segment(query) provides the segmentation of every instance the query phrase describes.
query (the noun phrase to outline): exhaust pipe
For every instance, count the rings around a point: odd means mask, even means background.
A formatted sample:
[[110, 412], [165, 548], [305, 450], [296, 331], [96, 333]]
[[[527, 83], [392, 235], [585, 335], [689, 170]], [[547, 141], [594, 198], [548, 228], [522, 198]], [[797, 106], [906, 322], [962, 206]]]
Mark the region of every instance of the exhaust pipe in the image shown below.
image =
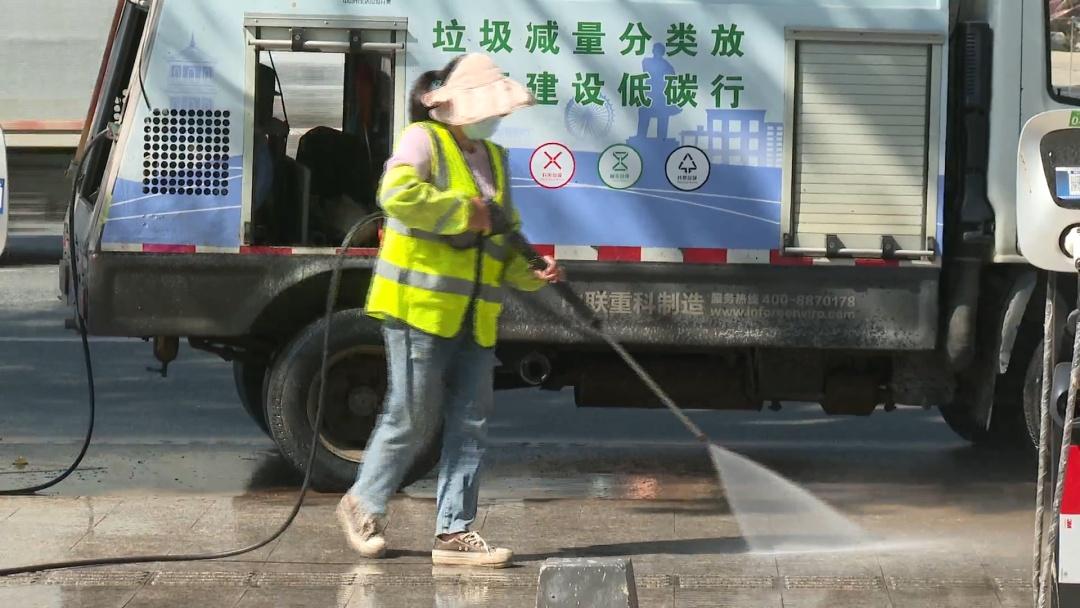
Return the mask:
[[552, 370], [552, 366], [550, 361], [547, 356], [537, 352], [531, 352], [520, 360], [518, 369], [521, 379], [528, 384], [532, 386], [539, 386], [550, 378]]

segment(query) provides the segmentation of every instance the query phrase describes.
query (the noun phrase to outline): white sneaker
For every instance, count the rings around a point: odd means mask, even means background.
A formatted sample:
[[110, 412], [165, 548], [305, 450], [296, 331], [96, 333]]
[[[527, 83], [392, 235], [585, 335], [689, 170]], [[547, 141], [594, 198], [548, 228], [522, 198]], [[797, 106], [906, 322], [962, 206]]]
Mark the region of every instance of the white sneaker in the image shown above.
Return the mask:
[[360, 505], [358, 500], [353, 496], [346, 494], [339, 503], [336, 510], [336, 515], [346, 534], [349, 544], [362, 556], [368, 558], [380, 558], [384, 556], [386, 551], [386, 542], [382, 534], [383, 524], [378, 517], [368, 514]]
[[495, 568], [504, 568], [511, 565], [513, 554], [511, 550], [505, 548], [491, 547], [477, 532], [468, 532], [454, 536], [448, 540], [443, 540], [437, 537], [432, 553], [432, 560], [435, 565], [477, 566]]

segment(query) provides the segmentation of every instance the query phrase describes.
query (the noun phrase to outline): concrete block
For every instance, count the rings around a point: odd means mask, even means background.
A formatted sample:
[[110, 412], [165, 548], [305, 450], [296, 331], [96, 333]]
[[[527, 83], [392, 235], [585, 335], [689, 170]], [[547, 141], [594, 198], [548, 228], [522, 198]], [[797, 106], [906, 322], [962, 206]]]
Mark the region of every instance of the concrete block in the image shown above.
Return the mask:
[[576, 558], [572, 559], [549, 559], [541, 566], [537, 596], [536, 608], [639, 608], [632, 563], [629, 558], [606, 558], [602, 559]]

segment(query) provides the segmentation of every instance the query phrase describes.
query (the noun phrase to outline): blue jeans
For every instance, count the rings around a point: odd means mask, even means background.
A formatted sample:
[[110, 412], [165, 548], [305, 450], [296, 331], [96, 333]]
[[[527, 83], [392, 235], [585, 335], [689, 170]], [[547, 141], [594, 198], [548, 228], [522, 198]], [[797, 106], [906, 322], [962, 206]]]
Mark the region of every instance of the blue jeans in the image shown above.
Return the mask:
[[457, 336], [449, 339], [437, 337], [396, 322], [387, 322], [383, 327], [390, 381], [383, 412], [370, 439], [355, 483], [349, 491], [371, 515], [386, 515], [388, 499], [398, 488], [423, 447], [433, 441], [443, 422], [443, 443], [437, 491], [437, 535], [467, 531], [476, 518], [480, 471], [485, 450], [487, 421], [493, 408], [494, 351], [475, 344], [471, 322], [466, 322]]

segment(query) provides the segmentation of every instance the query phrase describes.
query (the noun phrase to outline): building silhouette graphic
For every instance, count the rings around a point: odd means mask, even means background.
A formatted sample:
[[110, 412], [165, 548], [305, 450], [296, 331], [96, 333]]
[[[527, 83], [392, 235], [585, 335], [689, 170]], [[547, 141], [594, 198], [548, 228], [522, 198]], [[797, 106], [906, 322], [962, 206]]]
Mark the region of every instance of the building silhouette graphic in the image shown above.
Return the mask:
[[706, 112], [706, 124], [697, 126], [695, 130], [685, 130], [680, 133], [681, 145], [692, 145], [705, 151], [714, 165], [750, 166], [755, 167], [781, 167], [783, 162], [784, 123], [766, 122], [766, 110], [738, 109], [711, 109]]
[[215, 67], [216, 61], [199, 48], [193, 34], [189, 46], [168, 55], [168, 90], [171, 108], [210, 109], [213, 105], [216, 91], [215, 80], [216, 72]]

